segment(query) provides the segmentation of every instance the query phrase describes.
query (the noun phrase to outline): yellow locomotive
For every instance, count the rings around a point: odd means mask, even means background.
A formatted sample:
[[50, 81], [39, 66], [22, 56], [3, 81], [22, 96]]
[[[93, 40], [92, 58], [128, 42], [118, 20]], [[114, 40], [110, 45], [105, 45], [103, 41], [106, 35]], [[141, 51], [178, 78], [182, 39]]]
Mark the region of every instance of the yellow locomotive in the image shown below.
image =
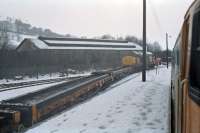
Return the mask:
[[132, 65], [139, 64], [139, 58], [132, 56], [126, 56], [122, 58], [122, 62], [123, 66], [131, 66]]

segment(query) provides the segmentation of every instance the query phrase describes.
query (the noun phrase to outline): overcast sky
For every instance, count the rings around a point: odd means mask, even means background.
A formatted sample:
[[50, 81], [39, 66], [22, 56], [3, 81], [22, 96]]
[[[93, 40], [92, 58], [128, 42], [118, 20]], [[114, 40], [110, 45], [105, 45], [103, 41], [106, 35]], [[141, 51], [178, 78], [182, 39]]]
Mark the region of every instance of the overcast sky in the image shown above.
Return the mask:
[[[0, 16], [4, 17], [8, 16], [10, 17], [19, 18], [26, 22], [38, 27], [49, 28], [53, 31], [63, 34], [67, 34], [67, 33], [79, 36], [86, 36], [90, 37], [99, 36], [105, 34], [110, 34], [116, 37], [117, 36], [134, 35], [140, 38], [142, 37], [142, 0], [0, 0]], [[165, 47], [165, 33], [168, 32], [172, 37], [169, 42], [170, 42], [170, 48], [172, 48], [181, 27], [185, 13], [187, 9], [193, 0], [147, 0], [147, 31], [149, 41], [159, 41], [164, 49]]]

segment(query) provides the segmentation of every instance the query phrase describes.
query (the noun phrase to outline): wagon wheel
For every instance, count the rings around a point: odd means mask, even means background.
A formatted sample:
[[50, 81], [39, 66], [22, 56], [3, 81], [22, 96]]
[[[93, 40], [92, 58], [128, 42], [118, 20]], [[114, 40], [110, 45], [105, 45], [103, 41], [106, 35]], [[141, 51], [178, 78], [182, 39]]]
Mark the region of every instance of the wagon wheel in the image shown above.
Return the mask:
[[17, 132], [19, 133], [23, 133], [21, 132], [25, 131], [25, 126], [22, 124], [21, 123], [18, 127]]

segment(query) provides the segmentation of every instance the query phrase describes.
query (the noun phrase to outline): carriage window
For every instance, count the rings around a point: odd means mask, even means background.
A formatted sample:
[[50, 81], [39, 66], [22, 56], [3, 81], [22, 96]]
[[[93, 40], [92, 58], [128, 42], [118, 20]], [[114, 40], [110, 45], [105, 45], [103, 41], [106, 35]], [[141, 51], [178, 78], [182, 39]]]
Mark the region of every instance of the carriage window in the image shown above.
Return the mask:
[[190, 81], [191, 85], [190, 90], [190, 94], [193, 98], [193, 99], [199, 103], [200, 103], [200, 85], [200, 12], [199, 12], [194, 15], [193, 24], [192, 41], [191, 57], [191, 61], [190, 76]]
[[194, 15], [193, 26], [193, 31], [192, 46], [192, 50], [195, 51], [199, 51], [200, 49], [200, 12], [199, 12]]

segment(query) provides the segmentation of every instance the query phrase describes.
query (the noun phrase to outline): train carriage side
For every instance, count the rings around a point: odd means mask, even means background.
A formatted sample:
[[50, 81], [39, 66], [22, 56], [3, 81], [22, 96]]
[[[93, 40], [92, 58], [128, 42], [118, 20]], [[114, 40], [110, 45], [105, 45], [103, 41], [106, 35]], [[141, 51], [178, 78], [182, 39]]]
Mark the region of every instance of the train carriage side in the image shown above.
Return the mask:
[[200, 60], [199, 62], [200, 54], [200, 1], [196, 0], [192, 5], [188, 11], [185, 17], [185, 21], [184, 21], [180, 35], [176, 45], [174, 49], [174, 53], [172, 73], [172, 115], [172, 133], [200, 133]]

